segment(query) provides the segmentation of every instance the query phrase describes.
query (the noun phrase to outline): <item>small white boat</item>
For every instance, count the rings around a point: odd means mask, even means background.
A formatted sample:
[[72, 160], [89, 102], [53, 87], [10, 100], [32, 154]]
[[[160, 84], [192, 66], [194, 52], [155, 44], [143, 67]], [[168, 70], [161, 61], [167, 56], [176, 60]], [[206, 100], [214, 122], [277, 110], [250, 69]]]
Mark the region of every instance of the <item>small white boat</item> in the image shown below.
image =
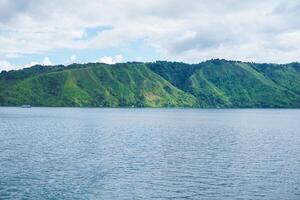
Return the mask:
[[21, 105], [21, 108], [31, 108], [31, 105]]

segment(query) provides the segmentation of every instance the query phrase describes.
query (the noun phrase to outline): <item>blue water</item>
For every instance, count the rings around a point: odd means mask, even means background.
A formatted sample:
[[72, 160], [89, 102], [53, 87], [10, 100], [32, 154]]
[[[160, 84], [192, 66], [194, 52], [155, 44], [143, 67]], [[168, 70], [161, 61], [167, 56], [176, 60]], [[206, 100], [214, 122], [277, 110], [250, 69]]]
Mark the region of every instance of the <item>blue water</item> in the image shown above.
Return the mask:
[[249, 110], [245, 109], [227, 110], [167, 109], [92, 109], [70, 108], [0, 108], [0, 199], [129, 199], [194, 199], [233, 200], [237, 199], [262, 200], [300, 200], [300, 110]]

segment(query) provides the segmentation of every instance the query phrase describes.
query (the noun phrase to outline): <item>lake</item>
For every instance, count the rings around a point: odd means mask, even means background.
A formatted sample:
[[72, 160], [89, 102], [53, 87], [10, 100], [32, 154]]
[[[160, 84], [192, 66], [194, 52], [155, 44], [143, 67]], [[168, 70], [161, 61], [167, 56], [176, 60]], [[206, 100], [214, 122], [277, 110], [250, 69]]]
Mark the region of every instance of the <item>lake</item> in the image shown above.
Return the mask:
[[273, 199], [300, 200], [300, 110], [270, 109], [152, 109], [103, 109], [81, 108], [7, 108], [1, 107], [0, 112], [0, 199], [129, 199], [194, 199], [233, 200], [237, 199], [254, 200], [269, 200]]

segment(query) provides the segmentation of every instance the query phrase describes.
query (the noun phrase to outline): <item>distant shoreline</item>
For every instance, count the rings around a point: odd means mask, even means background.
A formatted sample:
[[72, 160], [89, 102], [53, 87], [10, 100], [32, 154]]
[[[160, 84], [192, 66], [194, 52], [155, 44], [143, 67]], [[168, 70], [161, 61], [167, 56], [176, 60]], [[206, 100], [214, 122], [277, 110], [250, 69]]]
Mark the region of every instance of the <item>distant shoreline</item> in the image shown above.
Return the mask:
[[67, 108], [71, 108], [90, 109], [137, 109], [135, 110], [144, 109], [189, 109], [208, 110], [238, 110], [236, 109], [243, 110], [256, 110], [254, 109], [261, 110], [265, 110], [263, 109], [270, 110], [272, 109], [277, 110], [281, 110], [288, 109], [295, 110], [300, 109], [300, 107], [294, 108], [289, 107], [281, 108], [276, 107], [272, 108], [268, 107], [257, 107], [247, 108], [243, 107], [237, 108], [208, 108], [190, 107], [74, 107], [66, 106], [62, 107], [56, 106], [32, 106], [29, 108], [23, 108], [20, 106], [0, 106], [0, 108], [19, 108], [23, 109], [40, 108], [63, 108], [61, 109]]

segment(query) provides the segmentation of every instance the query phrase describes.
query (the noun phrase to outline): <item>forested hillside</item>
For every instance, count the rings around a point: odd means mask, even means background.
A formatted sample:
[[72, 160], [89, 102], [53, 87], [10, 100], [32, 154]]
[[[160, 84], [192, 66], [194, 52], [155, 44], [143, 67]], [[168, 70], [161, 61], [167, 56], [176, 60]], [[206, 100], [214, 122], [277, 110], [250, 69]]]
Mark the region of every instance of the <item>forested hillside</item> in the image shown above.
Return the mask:
[[242, 62], [221, 60], [217, 59], [195, 64], [159, 61], [151, 63], [123, 63], [112, 65], [108, 65], [100, 63], [74, 64], [67, 66], [36, 66], [17, 71], [1, 72], [0, 77], [0, 106], [19, 106], [23, 104], [29, 104], [33, 106], [67, 106], [90, 107], [191, 107], [214, 108], [293, 108], [300, 107], [300, 64], [294, 63], [284, 65], [247, 63]]

